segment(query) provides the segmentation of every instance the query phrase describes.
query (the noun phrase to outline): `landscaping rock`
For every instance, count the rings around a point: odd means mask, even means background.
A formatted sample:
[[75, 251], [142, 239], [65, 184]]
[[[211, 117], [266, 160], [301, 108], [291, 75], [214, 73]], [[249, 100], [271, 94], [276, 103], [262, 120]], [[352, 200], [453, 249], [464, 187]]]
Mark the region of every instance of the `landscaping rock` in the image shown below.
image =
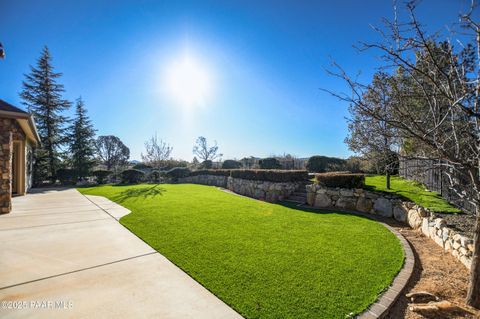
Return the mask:
[[374, 210], [380, 215], [386, 217], [391, 217], [393, 216], [393, 212], [392, 205], [391, 201], [383, 197], [379, 197], [375, 202], [374, 206]]
[[354, 197], [341, 197], [336, 201], [335, 206], [339, 208], [351, 210], [355, 210], [356, 208], [356, 198]]
[[325, 194], [321, 194], [321, 193], [316, 195], [315, 200], [314, 206], [323, 208], [326, 207], [331, 207], [332, 203], [330, 199], [330, 197]]
[[373, 207], [373, 203], [372, 200], [362, 196], [358, 198], [357, 203], [356, 209], [361, 212], [367, 213], [371, 211]]
[[410, 209], [408, 212], [407, 218], [408, 224], [414, 229], [418, 229], [420, 226], [421, 228], [423, 218], [421, 217], [416, 209]]
[[402, 205], [396, 205], [393, 210], [393, 215], [396, 220], [402, 222], [406, 222], [407, 220], [407, 208]]
[[422, 232], [424, 235], [428, 237], [429, 235], [429, 222], [427, 218], [423, 218], [422, 225]]

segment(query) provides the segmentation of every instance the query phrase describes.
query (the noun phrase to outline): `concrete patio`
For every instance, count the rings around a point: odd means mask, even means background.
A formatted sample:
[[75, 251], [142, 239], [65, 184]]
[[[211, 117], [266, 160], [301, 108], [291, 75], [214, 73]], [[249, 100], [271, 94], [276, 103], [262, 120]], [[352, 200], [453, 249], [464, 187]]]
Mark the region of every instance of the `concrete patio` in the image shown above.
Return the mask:
[[117, 220], [130, 211], [101, 197], [85, 197], [74, 189], [48, 189], [13, 199], [13, 210], [10, 214], [0, 215], [0, 241], [3, 247], [0, 251], [0, 317], [5, 318], [204, 318], [241, 318], [241, 316], [120, 224]]

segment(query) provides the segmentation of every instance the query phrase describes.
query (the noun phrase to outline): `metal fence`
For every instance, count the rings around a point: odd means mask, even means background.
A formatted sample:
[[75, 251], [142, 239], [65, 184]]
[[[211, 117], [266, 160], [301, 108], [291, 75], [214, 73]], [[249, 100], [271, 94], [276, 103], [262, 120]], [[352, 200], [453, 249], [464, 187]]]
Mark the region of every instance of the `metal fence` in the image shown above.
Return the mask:
[[[404, 178], [411, 180], [414, 180], [425, 185], [429, 190], [437, 192], [445, 199], [467, 213], [475, 214], [475, 206], [469, 198], [472, 198], [467, 194], [459, 195], [458, 192], [453, 189], [450, 177], [452, 177], [455, 185], [468, 185], [471, 183], [466, 175], [458, 171], [454, 171], [445, 164], [447, 163], [441, 160], [422, 158], [400, 158], [399, 165], [399, 175]], [[461, 187], [465, 189], [469, 187]]]

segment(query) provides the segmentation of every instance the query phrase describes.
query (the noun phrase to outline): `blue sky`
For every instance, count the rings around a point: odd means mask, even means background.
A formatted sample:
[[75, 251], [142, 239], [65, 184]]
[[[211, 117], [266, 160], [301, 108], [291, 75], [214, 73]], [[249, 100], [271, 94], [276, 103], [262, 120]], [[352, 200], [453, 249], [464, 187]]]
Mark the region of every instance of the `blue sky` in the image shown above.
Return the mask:
[[[61, 80], [66, 89], [65, 97], [71, 100], [82, 96], [99, 135], [118, 135], [131, 150], [132, 159], [140, 159], [144, 141], [155, 133], [173, 146], [173, 157], [191, 160], [194, 139], [202, 134], [210, 141], [216, 140], [225, 159], [288, 153], [301, 157], [318, 154], [342, 157], [351, 155], [343, 141], [347, 134], [347, 105], [319, 90], [320, 87], [341, 91], [346, 89], [343, 83], [327, 75], [325, 71], [333, 58], [348, 71], [354, 73], [361, 71], [364, 78], [370, 77], [379, 60], [372, 54], [358, 54], [351, 46], [361, 40], [375, 40], [376, 36], [369, 24], [380, 25], [382, 17], [392, 18], [392, 1], [124, 1], [16, 1], [0, 0], [0, 40], [5, 46], [7, 58], [0, 62], [0, 98], [20, 106], [19, 94], [24, 74], [37, 59], [44, 44], [50, 48], [56, 70], [63, 73]], [[165, 92], [166, 70], [187, 52], [208, 75], [211, 91], [206, 100], [189, 108], [182, 107]], [[428, 0], [419, 5], [419, 17], [431, 29], [442, 28], [445, 21], [455, 21], [459, 11], [469, 5], [467, 0]]]

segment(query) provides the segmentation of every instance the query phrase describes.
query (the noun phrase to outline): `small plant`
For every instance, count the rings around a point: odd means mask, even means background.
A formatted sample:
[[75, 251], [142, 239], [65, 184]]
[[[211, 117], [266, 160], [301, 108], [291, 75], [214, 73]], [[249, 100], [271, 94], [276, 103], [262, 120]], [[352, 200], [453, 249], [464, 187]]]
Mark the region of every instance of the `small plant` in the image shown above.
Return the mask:
[[97, 170], [92, 173], [93, 176], [95, 176], [97, 184], [105, 184], [109, 176], [112, 175], [113, 172], [108, 170]]
[[145, 177], [145, 173], [139, 170], [133, 169], [127, 169], [129, 170], [124, 170], [121, 174], [121, 178], [123, 183], [133, 184], [141, 182], [144, 178]]
[[57, 172], [57, 177], [61, 184], [64, 185], [73, 185], [77, 183], [78, 177], [76, 170], [72, 169], [58, 169]]

